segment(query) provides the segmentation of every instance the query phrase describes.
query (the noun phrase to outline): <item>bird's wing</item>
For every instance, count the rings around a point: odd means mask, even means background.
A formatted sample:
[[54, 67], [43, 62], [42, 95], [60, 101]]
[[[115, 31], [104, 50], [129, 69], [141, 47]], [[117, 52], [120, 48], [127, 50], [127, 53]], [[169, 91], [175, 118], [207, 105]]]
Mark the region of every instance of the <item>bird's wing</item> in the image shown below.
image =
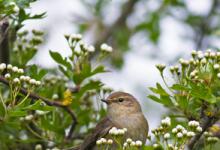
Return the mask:
[[99, 138], [103, 137], [108, 134], [109, 131], [114, 125], [110, 119], [106, 117], [107, 118], [102, 119], [97, 125], [94, 130], [84, 141], [81, 145], [80, 148], [80, 150], [90, 150], [94, 147], [96, 146], [96, 142]]

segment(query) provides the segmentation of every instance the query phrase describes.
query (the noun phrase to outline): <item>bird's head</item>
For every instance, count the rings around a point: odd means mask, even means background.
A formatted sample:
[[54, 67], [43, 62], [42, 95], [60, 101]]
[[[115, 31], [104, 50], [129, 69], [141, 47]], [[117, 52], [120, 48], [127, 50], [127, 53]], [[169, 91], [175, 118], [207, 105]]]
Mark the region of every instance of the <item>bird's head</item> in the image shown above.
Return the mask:
[[101, 100], [107, 104], [107, 109], [108, 115], [113, 116], [129, 115], [132, 114], [136, 113], [141, 112], [141, 108], [140, 105], [136, 99], [136, 98], [131, 95], [131, 94], [123, 92], [115, 92], [111, 94], [105, 99], [103, 99]]

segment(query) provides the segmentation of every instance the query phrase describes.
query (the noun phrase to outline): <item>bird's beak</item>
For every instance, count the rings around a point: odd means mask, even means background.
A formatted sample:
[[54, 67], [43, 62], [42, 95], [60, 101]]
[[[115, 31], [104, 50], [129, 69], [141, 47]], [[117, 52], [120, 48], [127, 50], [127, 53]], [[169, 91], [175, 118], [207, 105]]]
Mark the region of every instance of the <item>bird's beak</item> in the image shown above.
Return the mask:
[[101, 99], [101, 101], [107, 104], [109, 104], [109, 102], [105, 99]]

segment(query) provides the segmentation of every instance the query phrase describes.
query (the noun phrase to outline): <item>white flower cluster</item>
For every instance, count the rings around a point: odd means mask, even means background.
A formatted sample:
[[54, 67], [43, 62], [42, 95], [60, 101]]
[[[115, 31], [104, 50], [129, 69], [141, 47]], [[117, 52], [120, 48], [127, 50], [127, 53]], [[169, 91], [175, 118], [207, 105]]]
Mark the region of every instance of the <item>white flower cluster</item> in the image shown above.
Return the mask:
[[[186, 142], [196, 135], [196, 133], [198, 133], [202, 132], [202, 127], [200, 127], [200, 123], [197, 121], [193, 120], [188, 122], [188, 126], [186, 127], [183, 126], [179, 124], [177, 125], [173, 128], [168, 128], [171, 127], [171, 119], [168, 117], [167, 117], [161, 120], [161, 126], [160, 126], [157, 128], [152, 130], [152, 133], [157, 137], [159, 137], [166, 141], [166, 147], [173, 150], [175, 149], [177, 150], [184, 149], [185, 142]], [[159, 149], [161, 147], [165, 148], [164, 147], [164, 145], [161, 145], [160, 141], [159, 141], [152, 145], [155, 149]], [[179, 144], [173, 144], [177, 142]]]
[[215, 143], [219, 141], [219, 138], [217, 137], [208, 137], [207, 140], [207, 142], [211, 143]]
[[18, 13], [20, 9], [18, 6], [18, 4], [17, 6], [15, 2], [11, 2], [10, 1], [9, 6], [12, 6], [13, 7], [13, 11], [16, 13]]
[[177, 73], [179, 69], [178, 65], [174, 65], [176, 66], [170, 66], [170, 71], [173, 75], [173, 73]]
[[[181, 137], [185, 136], [189, 138], [193, 137], [194, 135], [195, 137], [195, 132], [191, 131], [187, 131], [182, 125], [177, 125], [176, 127], [172, 129], [172, 133], [175, 135], [176, 135], [177, 138], [183, 138]], [[197, 128], [199, 127], [202, 128], [200, 126], [197, 126]], [[190, 122], [189, 124], [191, 124]]]
[[156, 64], [156, 68], [161, 72], [166, 68], [166, 65], [164, 64]]
[[113, 144], [113, 140], [111, 139], [100, 138], [100, 139], [96, 141], [96, 145], [106, 145], [104, 144], [112, 145]]
[[41, 144], [37, 144], [36, 146], [35, 144], [35, 150], [43, 150], [43, 148]]
[[211, 132], [206, 132], [208, 131], [204, 132], [204, 135], [207, 142], [211, 144], [215, 143], [219, 141], [219, 138], [214, 136]]
[[164, 118], [166, 119], [161, 120], [161, 125], [164, 127], [169, 127], [171, 124], [171, 119], [168, 117]]
[[202, 128], [199, 123], [198, 121], [192, 120], [193, 121], [189, 121], [188, 126], [194, 129], [195, 129], [196, 132], [202, 132]]
[[112, 47], [105, 43], [103, 43], [102, 45], [101, 43], [100, 49], [103, 51], [108, 52], [112, 52], [113, 51]]
[[135, 141], [134, 141], [130, 138], [128, 138], [123, 145], [123, 149], [125, 149], [129, 147], [141, 147], [143, 145], [142, 141], [139, 140]]
[[13, 66], [10, 64], [6, 65], [5, 63], [1, 63], [0, 66], [0, 71], [5, 71], [3, 70], [8, 69], [6, 70], [14, 73], [23, 74], [24, 72], [25, 71], [21, 68], [16, 67], [18, 66]]
[[82, 39], [82, 35], [80, 34], [73, 34], [70, 36], [72, 40], [77, 40], [78, 41]]
[[82, 49], [86, 52], [91, 52], [89, 53], [95, 52], [95, 47], [93, 45], [89, 45], [83, 42], [84, 41], [79, 41], [79, 43]]
[[[188, 60], [186, 60], [182, 58], [179, 59], [179, 62], [182, 68], [182, 73], [190, 76], [190, 78], [198, 80], [197, 79], [199, 78], [198, 74], [199, 74], [198, 70], [202, 71], [199, 68], [203, 67], [208, 68], [212, 67], [215, 72], [213, 73], [216, 73], [218, 78], [220, 79], [220, 52], [216, 52], [209, 49], [205, 51], [206, 52], [192, 50], [191, 54], [192, 56], [193, 57]], [[175, 73], [178, 75], [179, 66], [172, 66], [170, 67], [170, 71], [173, 75]], [[157, 68], [163, 70], [163, 67], [157, 66]], [[189, 65], [190, 67], [190, 69], [186, 69]], [[198, 81], [202, 81], [201, 82], [203, 81], [199, 79]], [[184, 70], [185, 68], [185, 72]]]
[[126, 128], [120, 129], [115, 128], [117, 127], [113, 127], [109, 130], [109, 134], [112, 135], [118, 136], [119, 135], [124, 135], [127, 131], [127, 129]]
[[186, 66], [190, 64], [191, 63], [187, 60], [183, 60], [185, 59], [181, 58], [180, 57], [179, 62], [182, 66]]
[[3, 70], [7, 69], [7, 72], [9, 72], [4, 75], [5, 79], [13, 81], [11, 82], [15, 84], [20, 84], [21, 82], [25, 82], [32, 85], [36, 86], [40, 86], [41, 84], [41, 82], [31, 78], [32, 77], [22, 75], [24, 72], [25, 71], [21, 68], [16, 67], [18, 66], [13, 66], [10, 64], [7, 65], [3, 63], [1, 64], [0, 65], [0, 71], [5, 71]]

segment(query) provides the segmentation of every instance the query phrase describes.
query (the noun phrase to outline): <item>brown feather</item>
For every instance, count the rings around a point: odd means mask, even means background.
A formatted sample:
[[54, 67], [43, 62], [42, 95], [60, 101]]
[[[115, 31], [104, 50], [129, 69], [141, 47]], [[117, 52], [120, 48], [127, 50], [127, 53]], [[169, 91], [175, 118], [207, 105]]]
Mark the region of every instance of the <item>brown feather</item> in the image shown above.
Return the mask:
[[111, 120], [107, 117], [103, 119], [97, 124], [97, 125], [94, 130], [84, 141], [81, 145], [79, 150], [92, 150], [96, 145], [96, 141], [100, 138], [105, 137], [108, 133], [109, 131], [114, 125]]

